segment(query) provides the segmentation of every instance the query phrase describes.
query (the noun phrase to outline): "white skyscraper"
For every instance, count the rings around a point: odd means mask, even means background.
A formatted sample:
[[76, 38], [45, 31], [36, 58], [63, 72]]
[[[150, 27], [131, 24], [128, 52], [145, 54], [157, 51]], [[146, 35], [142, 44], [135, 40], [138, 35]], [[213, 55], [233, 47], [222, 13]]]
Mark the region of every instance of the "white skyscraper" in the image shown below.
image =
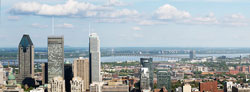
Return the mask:
[[98, 35], [96, 33], [92, 33], [91, 35], [90, 33], [89, 40], [89, 57], [90, 63], [89, 61], [90, 66], [89, 64], [90, 70], [89, 68], [90, 74], [90, 84], [94, 82], [101, 82], [102, 80], [100, 73], [101, 72], [100, 67], [101, 69], [100, 60], [100, 41]]
[[140, 79], [140, 89], [144, 92], [150, 92], [151, 88], [150, 87], [150, 82], [149, 73], [149, 69], [144, 67], [145, 68], [141, 68]]

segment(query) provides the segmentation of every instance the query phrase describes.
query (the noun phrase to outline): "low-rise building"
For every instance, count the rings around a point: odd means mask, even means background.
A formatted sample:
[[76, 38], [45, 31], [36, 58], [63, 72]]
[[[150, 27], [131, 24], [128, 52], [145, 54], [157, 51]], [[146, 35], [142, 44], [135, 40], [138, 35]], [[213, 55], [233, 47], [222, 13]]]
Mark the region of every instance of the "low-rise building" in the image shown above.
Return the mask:
[[49, 85], [48, 86], [48, 92], [65, 92], [65, 80], [61, 77], [54, 77], [51, 81]]
[[190, 84], [185, 84], [182, 88], [182, 92], [191, 92], [192, 88]]
[[71, 87], [71, 92], [85, 92], [86, 90], [87, 89], [83, 87], [85, 87], [84, 84], [84, 79], [83, 81], [81, 77], [75, 77], [70, 81]]
[[45, 92], [45, 89], [43, 88], [37, 88], [35, 89], [29, 91], [31, 92]]
[[232, 92], [250, 92], [250, 88], [248, 86], [248, 88], [237, 86], [233, 86], [232, 88]]
[[121, 84], [119, 85], [103, 85], [102, 90], [102, 92], [129, 92], [129, 86], [127, 85]]
[[93, 82], [90, 86], [90, 92], [102, 92], [102, 87], [104, 83], [102, 82]]

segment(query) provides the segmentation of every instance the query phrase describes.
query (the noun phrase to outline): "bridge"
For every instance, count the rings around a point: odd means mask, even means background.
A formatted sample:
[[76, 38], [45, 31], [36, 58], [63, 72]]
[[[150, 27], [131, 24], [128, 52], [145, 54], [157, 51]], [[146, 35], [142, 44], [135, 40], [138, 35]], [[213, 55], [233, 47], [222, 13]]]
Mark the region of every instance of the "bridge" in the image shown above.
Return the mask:
[[[108, 57], [112, 57], [114, 58], [113, 61], [119, 61], [119, 58], [121, 58], [124, 60], [139, 60], [139, 58], [153, 58], [154, 61], [167, 61], [171, 60], [169, 61], [173, 60], [178, 61], [182, 59], [183, 58], [188, 58], [188, 56], [174, 55], [158, 54], [111, 54], [109, 55], [104, 55], [102, 56], [103, 58]], [[118, 57], [118, 60], [115, 59], [117, 59]]]
[[[141, 59], [139, 58], [153, 58], [154, 61], [178, 61], [184, 58], [188, 58], [188, 55], [182, 56], [184, 55], [175, 55], [167, 54], [169, 55], [165, 54], [131, 54], [127, 53], [125, 54], [107, 54], [103, 55], [103, 53], [101, 58], [102, 62], [109, 62], [113, 61], [111, 62], [118, 61], [137, 61]], [[17, 59], [12, 59], [14, 60], [1, 60], [1, 62], [5, 65], [17, 65], [18, 63]], [[39, 59], [35, 58], [35, 63], [39, 63], [38, 64], [42, 63], [47, 62], [47, 59]], [[65, 60], [72, 61], [76, 58], [79, 58], [77, 57], [73, 57], [71, 58], [65, 58]]]

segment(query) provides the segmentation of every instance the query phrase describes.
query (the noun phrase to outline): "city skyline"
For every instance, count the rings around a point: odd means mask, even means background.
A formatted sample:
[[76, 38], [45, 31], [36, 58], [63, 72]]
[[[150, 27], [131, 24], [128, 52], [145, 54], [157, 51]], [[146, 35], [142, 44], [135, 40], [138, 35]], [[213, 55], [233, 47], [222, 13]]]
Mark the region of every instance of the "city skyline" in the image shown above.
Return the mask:
[[[151, 0], [137, 0], [133, 1], [117, 0], [55, 0], [51, 1], [45, 0], [35, 0], [37, 1], [25, 0], [20, 1], [14, 0], [2, 0], [1, 12], [0, 39], [3, 39], [1, 47], [15, 47], [19, 37], [26, 33], [30, 35], [37, 47], [46, 47], [46, 42], [47, 36], [52, 35], [51, 28], [51, 17], [54, 16], [55, 20], [55, 35], [65, 35], [65, 45], [75, 47], [87, 47], [88, 45], [89, 24], [91, 25], [90, 32], [98, 33], [102, 40], [101, 45], [103, 47], [250, 47], [250, 37], [248, 36], [250, 27], [248, 26], [250, 22], [248, 16], [250, 15], [247, 11], [250, 2], [246, 0], [239, 0], [235, 1], [231, 0], [203, 0], [199, 1], [193, 0], [168, 0], [170, 1], [160, 0], [155, 1]], [[62, 12], [63, 7], [71, 7], [68, 9]], [[22, 6], [29, 5], [29, 8]], [[75, 39], [82, 39], [80, 40], [73, 40]]]
[[0, 0], [0, 37], [1, 41], [0, 48], [0, 92], [87, 92], [209, 92], [250, 92], [250, 11], [249, 0]]

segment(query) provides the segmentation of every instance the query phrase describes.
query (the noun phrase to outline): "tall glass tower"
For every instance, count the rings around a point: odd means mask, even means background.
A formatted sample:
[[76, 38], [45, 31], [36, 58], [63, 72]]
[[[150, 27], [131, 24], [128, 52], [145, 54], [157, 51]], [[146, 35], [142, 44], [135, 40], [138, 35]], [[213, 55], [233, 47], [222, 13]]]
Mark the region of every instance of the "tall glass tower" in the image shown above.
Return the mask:
[[153, 60], [152, 58], [140, 58], [140, 62], [142, 66], [143, 67], [148, 68], [149, 72], [149, 77], [151, 90], [152, 89], [153, 91], [154, 85], [153, 81], [154, 77], [154, 73]]
[[164, 87], [169, 91], [167, 92], [171, 92], [171, 74], [166, 70], [158, 70], [157, 75], [157, 87], [160, 89]]
[[18, 53], [19, 69], [19, 74], [17, 82], [20, 83], [26, 78], [33, 78], [34, 76], [34, 47], [32, 42], [29, 36], [30, 35], [24, 34], [19, 44], [18, 49]]
[[191, 50], [189, 53], [190, 60], [191, 59], [195, 59], [196, 58], [196, 54], [195, 50]]
[[63, 78], [64, 78], [64, 37], [62, 36], [50, 36], [52, 37], [48, 37], [48, 81], [50, 82], [54, 77], [58, 77], [59, 76]]
[[100, 61], [100, 41], [98, 35], [95, 33], [91, 33], [89, 37], [89, 60], [90, 60], [89, 64], [90, 78], [89, 76], [90, 82], [89, 80], [90, 84], [94, 82], [101, 82], [102, 80], [100, 73], [101, 70], [99, 69], [101, 68]]

